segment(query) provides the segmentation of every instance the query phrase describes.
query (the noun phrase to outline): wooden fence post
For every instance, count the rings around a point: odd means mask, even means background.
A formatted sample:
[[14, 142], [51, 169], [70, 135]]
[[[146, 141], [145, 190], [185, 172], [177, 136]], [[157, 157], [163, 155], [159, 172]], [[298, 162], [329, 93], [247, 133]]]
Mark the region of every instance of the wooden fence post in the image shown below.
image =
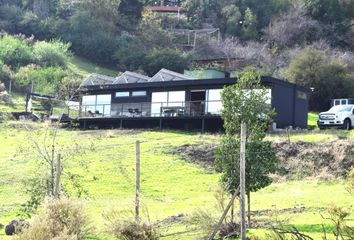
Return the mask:
[[240, 206], [241, 234], [241, 238], [242, 240], [246, 240], [246, 223], [245, 204], [245, 164], [246, 158], [245, 160], [246, 150], [246, 134], [247, 136], [246, 129], [246, 125], [245, 123], [241, 123], [241, 134], [240, 155]]
[[140, 192], [140, 142], [138, 141], [136, 141], [136, 191], [135, 208], [135, 222], [138, 223], [139, 223], [139, 218]]

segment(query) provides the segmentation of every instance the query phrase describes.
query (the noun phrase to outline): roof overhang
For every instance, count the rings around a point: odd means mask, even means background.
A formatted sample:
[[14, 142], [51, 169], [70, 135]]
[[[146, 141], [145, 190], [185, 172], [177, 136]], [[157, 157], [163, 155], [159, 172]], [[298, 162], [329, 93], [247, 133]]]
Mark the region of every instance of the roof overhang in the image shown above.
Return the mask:
[[[237, 78], [219, 78], [217, 79], [206, 79], [184, 80], [175, 81], [157, 82], [146, 82], [136, 83], [118, 84], [106, 85], [86, 86], [80, 89], [80, 92], [90, 92], [94, 91], [97, 92], [111, 90], [120, 90], [143, 89], [160, 89], [178, 87], [196, 87], [200, 86], [205, 87], [217, 87], [231, 85], [237, 83]], [[307, 92], [307, 93], [312, 91], [308, 88], [304, 87], [288, 82], [278, 79], [270, 77], [261, 77], [261, 83], [267, 86], [280, 85], [288, 87], [296, 88], [299, 90]]]

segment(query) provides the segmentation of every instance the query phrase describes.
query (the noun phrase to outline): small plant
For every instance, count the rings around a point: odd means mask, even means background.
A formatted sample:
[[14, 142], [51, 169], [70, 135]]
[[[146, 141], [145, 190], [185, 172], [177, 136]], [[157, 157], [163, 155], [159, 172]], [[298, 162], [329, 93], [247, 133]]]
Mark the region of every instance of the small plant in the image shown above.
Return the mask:
[[131, 240], [156, 240], [160, 238], [160, 234], [157, 228], [157, 226], [151, 223], [149, 217], [147, 222], [139, 221], [140, 222], [135, 222], [132, 217], [123, 216], [121, 212], [117, 210], [113, 210], [103, 215], [106, 221], [106, 225], [109, 233], [113, 235], [116, 239]]
[[347, 180], [347, 186], [346, 188], [349, 193], [353, 195], [354, 195], [354, 168], [349, 172]]
[[82, 205], [68, 198], [64, 198], [60, 199], [47, 199], [44, 208], [45, 209], [30, 220], [30, 227], [22, 231], [19, 235], [15, 236], [14, 240], [47, 240], [51, 239], [60, 240], [80, 240], [85, 238], [91, 231], [89, 224], [88, 218]]
[[[321, 216], [325, 219], [329, 220], [334, 225], [335, 229], [333, 232], [333, 236], [334, 235], [336, 240], [352, 240], [353, 238], [354, 228], [347, 226], [346, 223], [347, 218], [350, 216], [350, 211], [341, 207], [335, 206], [332, 207], [328, 209], [328, 213], [329, 217], [325, 217]], [[327, 234], [324, 228], [323, 229], [324, 235], [322, 239], [327, 240]]]
[[[216, 228], [218, 223], [219, 217], [219, 213], [224, 212], [228, 203], [230, 194], [229, 196], [226, 185], [222, 185], [214, 192], [215, 203], [214, 207], [218, 215], [214, 215], [209, 209], [205, 209], [201, 208], [194, 211], [191, 215], [186, 221], [187, 224], [201, 230], [205, 235], [210, 234], [212, 230]], [[240, 233], [240, 225], [233, 220], [235, 220], [234, 211], [234, 206], [232, 206], [230, 216], [226, 216], [223, 223], [220, 226], [218, 230], [218, 235], [221, 237], [231, 238], [232, 237], [238, 237]]]

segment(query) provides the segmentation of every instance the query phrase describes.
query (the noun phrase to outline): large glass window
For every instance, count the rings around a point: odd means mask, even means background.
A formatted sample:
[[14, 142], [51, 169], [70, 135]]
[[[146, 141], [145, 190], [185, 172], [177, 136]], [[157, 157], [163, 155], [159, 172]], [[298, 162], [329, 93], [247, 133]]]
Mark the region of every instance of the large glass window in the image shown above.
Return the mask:
[[168, 96], [168, 92], [153, 92], [152, 95], [151, 116], [160, 116], [161, 114], [161, 107], [166, 106], [167, 106]]
[[82, 104], [85, 105], [95, 105], [96, 103], [96, 95], [86, 95], [88, 96], [83, 96], [82, 100]]
[[111, 95], [109, 94], [105, 94], [103, 95], [93, 95], [83, 96], [82, 101], [82, 112], [84, 112], [86, 116], [96, 117], [101, 116], [109, 116], [111, 113]]
[[212, 90], [207, 90], [207, 94], [206, 109], [205, 108], [206, 114], [220, 114], [220, 112], [222, 107], [221, 96], [221, 89], [210, 89]]
[[173, 91], [169, 92], [168, 93], [168, 106], [179, 106], [183, 107], [184, 106], [185, 98], [185, 91]]
[[[166, 114], [171, 116], [175, 114], [183, 112], [183, 108], [185, 107], [185, 91], [172, 91], [168, 92], [153, 92], [152, 95], [151, 116], [161, 116]], [[171, 107], [170, 109], [168, 108]]]

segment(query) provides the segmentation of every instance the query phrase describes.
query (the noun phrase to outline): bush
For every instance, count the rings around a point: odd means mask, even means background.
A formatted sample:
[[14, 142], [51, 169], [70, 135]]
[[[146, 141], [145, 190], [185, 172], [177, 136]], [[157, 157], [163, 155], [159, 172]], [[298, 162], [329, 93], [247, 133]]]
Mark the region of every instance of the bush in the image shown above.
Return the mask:
[[23, 67], [21, 67], [15, 75], [15, 86], [19, 89], [25, 89], [29, 90], [31, 86], [31, 82], [33, 81], [34, 87], [34, 92], [39, 92], [43, 94], [55, 94], [58, 87], [57, 87], [61, 82], [68, 74], [68, 72], [59, 67], [52, 67], [42, 68], [36, 65], [30, 65]]
[[116, 40], [111, 32], [110, 27], [108, 24], [101, 20], [93, 19], [88, 12], [82, 11], [72, 16], [68, 21], [63, 21], [57, 26], [58, 30], [57, 34], [65, 40], [71, 42], [73, 50], [78, 54], [86, 57], [96, 62], [107, 63], [111, 63], [113, 59], [112, 51], [116, 48]]
[[182, 73], [189, 65], [190, 63], [190, 55], [182, 53], [180, 51], [169, 48], [156, 48], [151, 51], [150, 51], [146, 57], [146, 62], [142, 67], [145, 72], [151, 76], [157, 73], [161, 68], [165, 68], [173, 71]]
[[143, 222], [137, 223], [131, 218], [125, 217], [121, 215], [119, 211], [113, 209], [112, 211], [104, 215], [104, 217], [107, 223], [108, 232], [112, 234], [115, 238], [119, 239], [130, 240], [156, 240], [160, 238], [160, 235], [156, 227], [152, 224], [148, 222], [148, 223]]
[[9, 98], [8, 94], [5, 88], [5, 86], [0, 80], [0, 102], [3, 101], [3, 102], [7, 102]]
[[0, 12], [0, 29], [3, 29], [11, 33], [16, 33], [23, 15], [23, 10], [18, 6], [14, 5], [4, 4], [5, 5], [1, 5]]
[[69, 54], [70, 56], [69, 49], [70, 45], [68, 44], [63, 43], [59, 41], [55, 41], [47, 42], [43, 41], [39, 41], [34, 44], [33, 48], [33, 52], [36, 63], [44, 67], [53, 66], [59, 66], [64, 67], [66, 66], [69, 59]]
[[118, 38], [118, 46], [114, 54], [114, 58], [126, 69], [133, 71], [137, 69], [142, 65], [143, 65], [146, 53], [146, 52], [142, 46], [142, 42], [136, 37], [135, 36], [125, 32]]
[[347, 180], [347, 188], [348, 192], [354, 195], [354, 169], [353, 169], [349, 172]]
[[2, 81], [4, 83], [8, 82], [12, 79], [14, 74], [12, 70], [11, 71], [10, 67], [2, 63], [4, 62], [0, 61], [0, 81]]
[[307, 87], [313, 87], [314, 89], [309, 102], [310, 110], [317, 112], [327, 110], [331, 99], [336, 98], [342, 98], [351, 97], [354, 90], [354, 76], [346, 64], [336, 59], [330, 59], [328, 55], [324, 52], [316, 50], [312, 48], [306, 48], [295, 57], [291, 62], [287, 70], [288, 79], [292, 82]]
[[81, 204], [66, 198], [58, 199], [59, 200], [51, 199], [47, 200], [43, 211], [31, 219], [29, 228], [24, 231], [14, 238], [14, 240], [47, 240], [51, 239], [60, 240], [79, 240], [84, 239], [91, 231], [89, 224], [88, 218]]
[[13, 37], [8, 35], [4, 35], [0, 40], [0, 60], [5, 64], [12, 67], [13, 68], [18, 68], [22, 66], [24, 66], [32, 62], [33, 56], [31, 52], [31, 47], [30, 47], [22, 40]]

